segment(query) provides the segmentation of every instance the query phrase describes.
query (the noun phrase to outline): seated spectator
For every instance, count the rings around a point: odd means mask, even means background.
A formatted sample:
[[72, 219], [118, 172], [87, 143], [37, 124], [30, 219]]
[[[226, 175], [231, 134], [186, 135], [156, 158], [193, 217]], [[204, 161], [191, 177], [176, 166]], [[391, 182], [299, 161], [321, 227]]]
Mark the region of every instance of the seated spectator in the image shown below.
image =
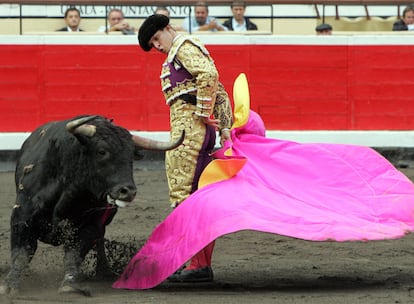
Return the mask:
[[167, 7], [163, 6], [159, 6], [155, 9], [154, 14], [159, 14], [164, 15], [170, 18], [170, 13]]
[[206, 31], [227, 31], [228, 29], [221, 24], [214, 18], [208, 15], [209, 12], [207, 4], [204, 2], [197, 2], [194, 7], [194, 17], [187, 17], [183, 22], [183, 27], [187, 32]]
[[315, 29], [317, 35], [331, 35], [332, 33], [332, 27], [331, 25], [326, 23], [321, 23], [323, 24], [318, 25]]
[[126, 35], [135, 35], [137, 30], [137, 29], [129, 25], [124, 18], [124, 15], [121, 9], [114, 8], [109, 11], [107, 19], [108, 25], [99, 27], [98, 31], [101, 32], [112, 32], [119, 31]]
[[[166, 6], [158, 6], [154, 12], [154, 14], [159, 14], [164, 15], [170, 18], [170, 13]], [[177, 31], [185, 31], [185, 30], [182, 26], [176, 25], [170, 23], [171, 26]]]
[[77, 8], [71, 7], [72, 8], [68, 8], [65, 12], [64, 19], [66, 23], [66, 26], [62, 28], [56, 31], [75, 32], [83, 31], [83, 30], [79, 28], [80, 22], [81, 21], [80, 12]]
[[414, 29], [414, 5], [408, 5], [403, 11], [403, 18], [397, 21], [393, 24], [393, 31], [413, 31]]
[[242, 1], [236, 0], [231, 5], [231, 9], [233, 16], [233, 17], [225, 21], [223, 24], [228, 30], [239, 32], [247, 31], [252, 30], [258, 30], [257, 25], [250, 21], [249, 18], [245, 17], [246, 4]]

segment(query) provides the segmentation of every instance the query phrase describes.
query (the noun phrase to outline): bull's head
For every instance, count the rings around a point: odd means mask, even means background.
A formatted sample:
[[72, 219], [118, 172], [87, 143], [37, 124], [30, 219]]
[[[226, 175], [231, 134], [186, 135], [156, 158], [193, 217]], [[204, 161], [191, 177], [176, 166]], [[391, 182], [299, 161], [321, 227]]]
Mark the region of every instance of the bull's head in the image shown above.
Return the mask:
[[[132, 139], [135, 145], [139, 148], [148, 150], [163, 151], [172, 150], [181, 145], [184, 140], [185, 135], [185, 131], [183, 131], [180, 138], [174, 142], [163, 142], [151, 139], [146, 138], [136, 135], [132, 135]], [[95, 134], [96, 130], [96, 126], [87, 124], [86, 123], [92, 120], [98, 116], [87, 116], [69, 122], [66, 126], [67, 130], [71, 133], [76, 134], [80, 134], [91, 137]]]
[[[66, 129], [77, 137], [80, 142], [86, 143], [87, 138], [94, 138], [98, 128], [93, 124], [92, 120], [99, 116], [86, 116], [84, 117], [78, 118], [71, 121], [66, 124]], [[126, 129], [121, 133], [127, 137], [129, 133], [131, 136], [132, 142], [130, 144], [132, 148], [133, 144], [137, 150], [142, 149], [161, 151], [171, 150], [179, 146], [184, 141], [184, 132], [179, 140], [174, 142], [162, 142], [133, 135], [132, 136]], [[124, 184], [110, 187], [106, 196], [106, 201], [110, 204], [114, 204], [120, 207], [126, 206], [135, 196], [136, 191], [135, 186], [128, 185], [128, 183], [122, 183]], [[100, 170], [105, 170], [101, 166]], [[122, 129], [124, 128], [120, 127], [118, 128]], [[87, 123], [91, 122], [91, 124]]]

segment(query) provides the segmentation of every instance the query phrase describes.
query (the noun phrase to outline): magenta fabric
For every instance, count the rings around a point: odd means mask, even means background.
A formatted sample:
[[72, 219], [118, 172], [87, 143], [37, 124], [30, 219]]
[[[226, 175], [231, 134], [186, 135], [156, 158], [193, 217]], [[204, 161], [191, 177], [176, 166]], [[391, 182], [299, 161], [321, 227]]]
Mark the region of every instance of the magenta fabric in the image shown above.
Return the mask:
[[[247, 126], [232, 131], [232, 143], [227, 143], [228, 147], [232, 147], [233, 157], [244, 157], [248, 160], [245, 165], [235, 177], [205, 186], [194, 193], [169, 215], [153, 232], [147, 242], [131, 261], [119, 279], [113, 284], [113, 288], [138, 289], [145, 289], [157, 286], [197, 252], [211, 242], [223, 235], [243, 230], [253, 230], [272, 233], [312, 241], [340, 241], [377, 240], [399, 238], [414, 229], [414, 187], [412, 182], [372, 148], [350, 145], [317, 143], [313, 144], [302, 144], [289, 141], [264, 138], [264, 124], [256, 113], [251, 112]], [[232, 158], [225, 156], [223, 148], [215, 156], [221, 158]]]

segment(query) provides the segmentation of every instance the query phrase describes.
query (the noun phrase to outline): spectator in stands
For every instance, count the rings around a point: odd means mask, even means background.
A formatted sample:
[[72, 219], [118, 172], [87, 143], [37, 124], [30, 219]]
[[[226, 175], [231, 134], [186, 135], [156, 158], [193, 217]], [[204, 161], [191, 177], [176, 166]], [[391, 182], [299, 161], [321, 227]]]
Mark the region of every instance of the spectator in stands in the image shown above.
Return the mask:
[[79, 27], [81, 19], [80, 12], [77, 8], [71, 7], [65, 11], [64, 19], [66, 23], [66, 26], [62, 28], [57, 30], [57, 31], [68, 32], [75, 32], [84, 31]]
[[252, 30], [258, 30], [257, 25], [250, 21], [249, 18], [245, 17], [245, 15], [246, 5], [244, 1], [236, 0], [231, 5], [231, 9], [233, 16], [233, 17], [225, 21], [223, 24], [228, 30], [239, 32], [247, 31]]
[[[158, 6], [154, 12], [154, 14], [159, 14], [164, 15], [170, 18], [170, 13], [167, 7], [163, 6]], [[186, 31], [182, 26], [176, 25], [170, 23], [171, 26], [177, 31]]]
[[209, 16], [209, 12], [208, 5], [204, 2], [197, 2], [194, 7], [194, 17], [188, 17], [184, 20], [183, 24], [183, 28], [188, 32], [205, 31], [225, 31], [229, 30], [225, 27], [214, 18]]
[[154, 14], [161, 14], [166, 16], [170, 18], [170, 13], [167, 7], [163, 6], [158, 6], [154, 12]]
[[137, 30], [137, 29], [129, 25], [129, 23], [124, 19], [124, 15], [121, 9], [115, 8], [114, 8], [109, 11], [107, 19], [108, 25], [99, 27], [98, 31], [101, 32], [110, 32], [121, 31], [123, 34], [128, 35], [135, 35]]
[[410, 31], [414, 31], [414, 4], [410, 5], [408, 5], [403, 11], [403, 18], [397, 21], [393, 24], [393, 31], [405, 31], [409, 30]]
[[315, 29], [317, 35], [331, 35], [332, 33], [332, 27], [331, 25], [326, 23], [321, 23], [323, 24], [318, 25]]

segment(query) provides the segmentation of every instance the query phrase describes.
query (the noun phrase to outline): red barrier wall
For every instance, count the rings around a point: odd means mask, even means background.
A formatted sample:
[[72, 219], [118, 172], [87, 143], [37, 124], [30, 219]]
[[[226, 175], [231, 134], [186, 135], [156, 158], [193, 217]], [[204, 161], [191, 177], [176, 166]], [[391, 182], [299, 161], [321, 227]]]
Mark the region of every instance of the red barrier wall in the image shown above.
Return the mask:
[[[318, 44], [300, 45], [285, 45], [257, 44], [241, 45], [207, 44], [219, 70], [221, 79], [232, 97], [232, 83], [239, 73], [245, 72], [249, 81], [252, 108], [262, 116], [268, 130], [414, 130], [414, 109], [412, 92], [414, 88], [414, 58], [412, 45], [322, 45]], [[79, 114], [99, 114], [114, 118], [115, 122], [131, 130], [164, 131], [169, 127], [168, 108], [160, 91], [159, 72], [164, 56], [154, 51], [145, 54], [137, 45], [96, 44], [92, 45], [78, 44], [3, 44], [0, 48], [0, 108], [2, 115], [0, 122], [0, 132], [30, 131], [43, 122], [70, 117]]]

